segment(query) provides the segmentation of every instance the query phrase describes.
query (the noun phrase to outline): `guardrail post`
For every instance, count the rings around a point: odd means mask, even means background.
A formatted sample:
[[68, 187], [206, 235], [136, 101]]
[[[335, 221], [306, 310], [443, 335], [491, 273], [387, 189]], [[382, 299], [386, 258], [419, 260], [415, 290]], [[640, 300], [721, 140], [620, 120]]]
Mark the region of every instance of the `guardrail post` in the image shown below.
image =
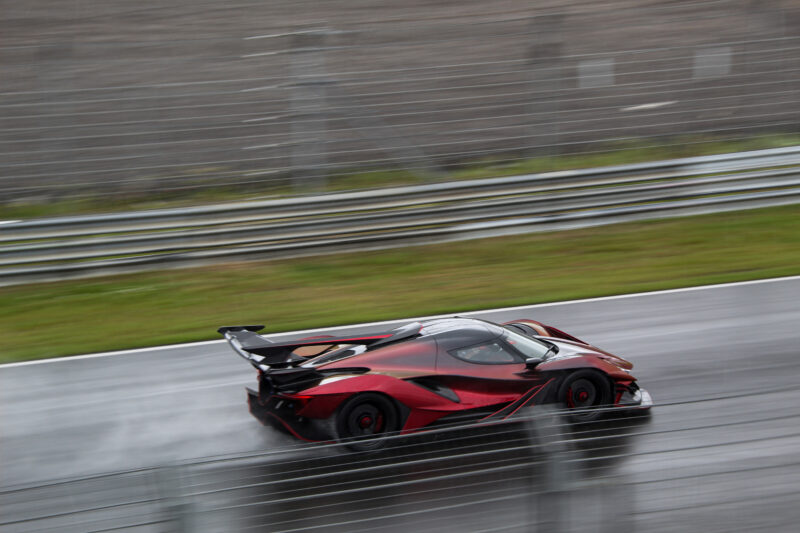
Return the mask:
[[196, 531], [194, 520], [194, 505], [183, 494], [181, 487], [180, 474], [180, 467], [176, 466], [158, 468], [155, 473], [158, 493], [161, 499], [164, 517], [164, 521], [170, 525], [170, 530], [174, 533], [191, 533]]
[[563, 533], [569, 531], [570, 500], [572, 484], [572, 472], [568, 463], [572, 455], [571, 446], [565, 434], [565, 425], [560, 415], [553, 409], [546, 406], [537, 406], [535, 416], [527, 420], [526, 425], [530, 439], [535, 446], [543, 467], [542, 490], [531, 507], [535, 509], [536, 516], [530, 531], [546, 531], [550, 533]]
[[559, 109], [558, 98], [561, 87], [562, 70], [561, 59], [563, 48], [563, 27], [566, 16], [562, 14], [545, 14], [532, 17], [529, 24], [530, 42], [527, 54], [529, 66], [529, 84], [530, 96], [528, 108], [529, 139], [528, 156], [536, 156], [557, 154], [560, 150], [559, 125]]
[[[621, 427], [606, 427], [596, 422], [590, 426], [576, 429], [553, 407], [545, 405], [536, 407], [532, 417], [526, 420], [526, 428], [537, 457], [536, 464], [541, 465], [532, 475], [532, 494], [537, 496], [530, 506], [536, 515], [530, 522], [531, 531], [562, 533], [590, 530], [600, 533], [610, 533], [618, 531], [634, 532], [635, 495], [632, 486], [618, 469], [604, 469], [594, 461], [605, 455], [620, 455], [625, 449], [626, 430]], [[610, 439], [599, 443], [597, 439]]]
[[291, 36], [292, 50], [290, 57], [290, 71], [292, 78], [292, 89], [290, 93], [291, 121], [291, 147], [292, 187], [298, 192], [322, 189], [326, 183], [327, 150], [326, 145], [326, 120], [327, 82], [325, 72], [324, 48], [327, 31], [323, 30], [297, 32]]

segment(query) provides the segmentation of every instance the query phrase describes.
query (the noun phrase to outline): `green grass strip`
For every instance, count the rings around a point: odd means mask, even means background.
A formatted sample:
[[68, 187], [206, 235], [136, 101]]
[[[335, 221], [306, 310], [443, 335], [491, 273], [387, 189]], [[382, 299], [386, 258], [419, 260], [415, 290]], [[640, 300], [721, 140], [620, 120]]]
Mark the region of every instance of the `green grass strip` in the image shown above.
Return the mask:
[[214, 330], [220, 325], [266, 323], [268, 331], [283, 331], [433, 314], [462, 313], [472, 310], [800, 274], [800, 206], [782, 207], [554, 232], [352, 254], [127, 275], [0, 288], [0, 361], [5, 362], [218, 338]]

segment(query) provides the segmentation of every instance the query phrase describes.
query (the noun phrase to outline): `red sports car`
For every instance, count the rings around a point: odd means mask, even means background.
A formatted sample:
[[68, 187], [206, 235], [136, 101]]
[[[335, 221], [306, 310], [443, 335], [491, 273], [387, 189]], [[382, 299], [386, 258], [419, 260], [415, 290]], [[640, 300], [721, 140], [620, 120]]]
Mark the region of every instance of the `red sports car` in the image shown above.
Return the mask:
[[482, 320], [457, 317], [416, 322], [383, 333], [342, 337], [312, 337], [276, 344], [255, 333], [264, 326], [236, 326], [219, 328], [234, 350], [258, 369], [258, 391], [248, 389], [249, 410], [258, 419], [306, 441], [346, 441], [353, 450], [380, 449], [388, 434], [412, 432], [454, 422], [504, 420], [526, 406], [552, 402], [569, 408], [572, 421], [588, 421], [597, 417], [604, 406], [645, 409], [653, 405], [649, 394], [635, 383], [630, 362], [597, 348], [555, 328], [530, 320], [517, 320], [500, 325]]

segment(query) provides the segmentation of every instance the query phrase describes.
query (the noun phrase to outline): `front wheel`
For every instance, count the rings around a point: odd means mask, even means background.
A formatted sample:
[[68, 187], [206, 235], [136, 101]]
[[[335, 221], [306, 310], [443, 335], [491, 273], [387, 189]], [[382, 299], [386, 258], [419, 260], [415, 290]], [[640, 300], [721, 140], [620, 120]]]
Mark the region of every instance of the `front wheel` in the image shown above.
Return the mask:
[[375, 393], [364, 393], [349, 399], [340, 409], [337, 415], [335, 424], [338, 440], [346, 442], [347, 448], [353, 451], [373, 451], [385, 447], [387, 443], [387, 436], [399, 430], [399, 417], [394, 404], [388, 397]]
[[611, 405], [611, 389], [608, 379], [600, 373], [592, 370], [581, 370], [569, 375], [562, 384], [558, 394], [559, 400], [569, 411], [568, 416], [572, 422], [587, 422], [595, 420], [602, 415], [602, 407]]

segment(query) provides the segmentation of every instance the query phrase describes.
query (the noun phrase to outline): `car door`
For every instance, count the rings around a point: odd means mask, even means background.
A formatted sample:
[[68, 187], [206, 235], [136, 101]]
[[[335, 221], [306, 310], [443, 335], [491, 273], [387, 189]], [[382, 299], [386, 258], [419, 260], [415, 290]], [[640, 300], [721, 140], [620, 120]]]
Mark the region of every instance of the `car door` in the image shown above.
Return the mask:
[[454, 392], [464, 410], [489, 408], [500, 409], [518, 400], [541, 382], [539, 375], [527, 367], [524, 356], [501, 337], [498, 337], [476, 343], [458, 347], [442, 346], [437, 353], [436, 371], [441, 383]]

